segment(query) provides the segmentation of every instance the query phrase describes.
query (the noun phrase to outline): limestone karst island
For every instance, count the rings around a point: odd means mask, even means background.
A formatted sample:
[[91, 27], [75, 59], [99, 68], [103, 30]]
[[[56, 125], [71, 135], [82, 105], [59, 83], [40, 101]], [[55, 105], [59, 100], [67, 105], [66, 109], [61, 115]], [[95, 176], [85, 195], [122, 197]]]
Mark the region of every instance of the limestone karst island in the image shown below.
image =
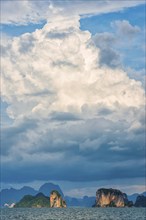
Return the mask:
[[62, 198], [59, 192], [55, 190], [54, 190], [50, 193], [50, 197], [45, 196], [43, 193], [39, 193], [35, 196], [27, 195], [22, 198], [19, 202], [15, 204], [14, 208], [41, 208], [45, 207], [52, 208], [64, 208], [66, 207], [66, 203]]
[[129, 202], [126, 194], [121, 192], [122, 191], [115, 189], [111, 189], [113, 188], [109, 189], [102, 188], [98, 190], [97, 189], [96, 196], [96, 201], [94, 206], [92, 207], [129, 207], [133, 206], [133, 204], [130, 200]]
[[[5, 194], [5, 198], [7, 198], [3, 204], [3, 207], [14, 208], [44, 208], [42, 207], [49, 208], [63, 208], [75, 206], [88, 207], [93, 207], [97, 208], [100, 207], [104, 208], [109, 207], [133, 207], [131, 206], [140, 207], [146, 207], [146, 196], [144, 195], [138, 195], [135, 199], [135, 201], [124, 193], [117, 189], [108, 188], [101, 188], [96, 191], [96, 196], [94, 197], [89, 197], [85, 196], [84, 199], [80, 199], [68, 197], [64, 195], [60, 188], [57, 185], [56, 188], [58, 187], [58, 190], [54, 189], [55, 190], [49, 190], [48, 184], [44, 184], [41, 188], [40, 186], [40, 191], [35, 193], [36, 194], [25, 194], [18, 200], [16, 200], [17, 195], [17, 190], [15, 190], [14, 198], [13, 196], [12, 198], [12, 193], [10, 193], [11, 195], [9, 196]], [[52, 183], [50, 187], [54, 186], [54, 188], [56, 187]], [[12, 203], [10, 205], [9, 202], [11, 199]], [[19, 195], [21, 191], [18, 191]]]

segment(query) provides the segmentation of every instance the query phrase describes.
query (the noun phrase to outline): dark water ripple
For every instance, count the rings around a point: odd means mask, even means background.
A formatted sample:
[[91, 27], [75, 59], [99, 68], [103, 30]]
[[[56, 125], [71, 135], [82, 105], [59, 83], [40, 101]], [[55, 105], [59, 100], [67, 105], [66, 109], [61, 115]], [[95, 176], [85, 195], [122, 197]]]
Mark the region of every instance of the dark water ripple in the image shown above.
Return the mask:
[[74, 208], [59, 209], [43, 208], [39, 209], [31, 208], [25, 209], [17, 208], [19, 209], [14, 208], [16, 209], [1, 209], [1, 220], [146, 220], [146, 209], [144, 208]]

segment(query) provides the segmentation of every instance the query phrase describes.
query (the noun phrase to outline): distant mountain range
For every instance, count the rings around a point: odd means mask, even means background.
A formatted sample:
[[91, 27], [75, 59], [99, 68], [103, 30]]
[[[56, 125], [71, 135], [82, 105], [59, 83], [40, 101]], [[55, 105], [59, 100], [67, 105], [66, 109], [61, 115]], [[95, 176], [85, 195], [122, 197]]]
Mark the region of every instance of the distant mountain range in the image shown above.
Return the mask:
[[140, 194], [136, 193], [132, 194], [133, 195], [128, 195], [128, 200], [133, 202], [134, 203], [135, 203], [138, 196], [141, 195], [142, 195], [146, 196], [146, 192], [144, 192]]
[[92, 207], [95, 202], [96, 198], [97, 197], [91, 197], [85, 196], [82, 198], [74, 198], [67, 196], [65, 196], [65, 200], [67, 204], [67, 206], [72, 206], [76, 207], [74, 206], [83, 207]]
[[1, 190], [0, 195], [0, 207], [3, 207], [6, 203], [10, 204], [18, 202], [21, 199], [26, 195], [30, 195], [34, 196], [39, 193], [43, 193], [46, 196], [50, 195], [50, 194], [52, 190], [56, 190], [60, 193], [63, 198], [64, 196], [64, 195], [62, 191], [59, 186], [52, 183], [45, 183], [40, 187], [38, 191], [33, 189], [32, 187], [24, 186], [23, 188], [19, 189], [9, 188], [11, 189], [5, 189]]
[[[92, 207], [92, 206], [95, 202], [96, 198], [95, 196], [91, 197], [85, 196], [82, 198], [77, 198], [66, 196], [64, 198], [64, 195], [61, 189], [58, 185], [51, 183], [45, 183], [38, 189], [40, 190], [36, 190], [31, 187], [25, 186], [23, 188], [19, 189], [9, 188], [11, 189], [5, 189], [1, 190], [0, 195], [0, 207], [3, 207], [5, 203], [10, 204], [15, 203], [19, 201], [26, 195], [30, 195], [34, 196], [38, 194], [38, 193], [42, 193], [46, 196], [49, 196], [52, 190], [57, 190], [60, 194], [65, 200], [67, 204], [68, 208], [70, 206], [88, 207]], [[129, 201], [133, 201], [134, 204], [136, 200], [139, 195], [143, 195], [146, 196], [146, 192], [141, 193], [143, 194], [134, 193], [136, 194], [129, 195], [127, 196]]]

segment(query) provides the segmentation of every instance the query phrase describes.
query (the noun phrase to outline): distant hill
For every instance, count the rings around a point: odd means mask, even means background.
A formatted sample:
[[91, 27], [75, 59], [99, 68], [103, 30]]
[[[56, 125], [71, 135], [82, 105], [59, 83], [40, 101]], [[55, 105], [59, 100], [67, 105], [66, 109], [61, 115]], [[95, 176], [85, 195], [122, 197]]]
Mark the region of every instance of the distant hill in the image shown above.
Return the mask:
[[4, 206], [5, 202], [6, 203], [10, 204], [15, 203], [21, 199], [24, 195], [36, 195], [37, 193], [38, 192], [31, 187], [24, 186], [23, 188], [19, 189], [9, 188], [11, 189], [3, 189], [0, 193], [0, 206]]
[[135, 207], [146, 207], [146, 196], [142, 195], [139, 195], [137, 198], [135, 203]]
[[60, 186], [52, 183], [46, 183], [44, 184], [39, 188], [38, 192], [40, 192], [44, 194], [45, 195], [50, 195], [51, 191], [55, 190], [59, 192], [62, 197], [64, 197], [64, 195], [60, 187], [58, 187]]
[[74, 206], [83, 207], [92, 207], [92, 206], [95, 202], [96, 197], [91, 197], [85, 196], [82, 198], [74, 198], [67, 196], [65, 196], [65, 198], [67, 205], [68, 206], [72, 207], [72, 206], [76, 207]]
[[128, 200], [133, 202], [134, 203], [135, 203], [137, 198], [139, 195], [143, 195], [146, 196], [146, 192], [144, 192], [140, 194], [139, 193], [135, 193], [131, 195], [128, 195]]
[[136, 200], [136, 198], [137, 198], [139, 194], [137, 193], [135, 193], [131, 195], [128, 195], [128, 200], [133, 202], [134, 204]]
[[15, 208], [37, 208], [46, 207], [50, 207], [50, 198], [46, 196], [42, 193], [39, 193], [35, 196], [27, 195], [25, 196], [17, 203], [16, 204], [14, 207]]
[[139, 195], [143, 195], [146, 196], [146, 191], [141, 194]]
[[15, 203], [19, 201], [26, 195], [30, 195], [33, 196], [39, 193], [43, 193], [45, 196], [49, 196], [52, 190], [57, 190], [60, 194], [63, 198], [64, 197], [63, 193], [60, 187], [59, 186], [52, 183], [46, 183], [42, 185], [38, 191], [36, 190], [31, 187], [24, 186], [23, 188], [19, 189], [9, 188], [11, 189], [5, 189], [1, 190], [0, 195], [0, 207], [4, 206], [5, 203], [10, 204]]

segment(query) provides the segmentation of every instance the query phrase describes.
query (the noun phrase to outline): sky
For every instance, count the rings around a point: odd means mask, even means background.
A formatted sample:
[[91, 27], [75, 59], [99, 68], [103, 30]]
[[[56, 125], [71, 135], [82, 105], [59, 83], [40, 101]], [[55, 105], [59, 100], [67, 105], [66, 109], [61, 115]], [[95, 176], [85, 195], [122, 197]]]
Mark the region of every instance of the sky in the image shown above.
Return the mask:
[[52, 182], [60, 185], [65, 195], [80, 197], [86, 195], [91, 196], [95, 195], [97, 189], [101, 187], [108, 187], [117, 188], [129, 194], [145, 191], [145, 79], [145, 1], [141, 0], [83, 0], [45, 1], [35, 0], [31, 1], [1, 0], [1, 131], [1, 188], [12, 187], [19, 188], [26, 185], [36, 188], [46, 182]]

